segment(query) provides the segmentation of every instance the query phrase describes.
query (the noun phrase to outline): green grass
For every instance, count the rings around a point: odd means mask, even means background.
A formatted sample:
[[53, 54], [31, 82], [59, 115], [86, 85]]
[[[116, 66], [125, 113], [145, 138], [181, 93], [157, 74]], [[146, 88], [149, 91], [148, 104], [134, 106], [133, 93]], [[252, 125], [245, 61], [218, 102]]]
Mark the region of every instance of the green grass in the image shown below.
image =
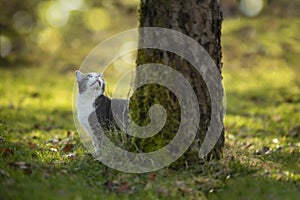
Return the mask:
[[128, 174], [109, 169], [95, 160], [83, 146], [74, 126], [72, 111], [72, 93], [74, 81], [74, 73], [70, 70], [63, 71], [47, 66], [17, 67], [10, 69], [3, 65], [0, 69], [0, 137], [0, 198], [6, 199], [199, 199], [298, 199], [300, 192], [300, 130], [300, 92], [299, 85], [300, 65], [298, 55], [300, 56], [299, 19], [280, 20], [264, 17], [256, 20], [242, 19], [233, 19], [225, 21], [223, 25], [224, 83], [226, 89], [227, 109], [225, 122], [226, 128], [226, 143], [223, 159], [180, 170], [165, 169], [145, 174]]

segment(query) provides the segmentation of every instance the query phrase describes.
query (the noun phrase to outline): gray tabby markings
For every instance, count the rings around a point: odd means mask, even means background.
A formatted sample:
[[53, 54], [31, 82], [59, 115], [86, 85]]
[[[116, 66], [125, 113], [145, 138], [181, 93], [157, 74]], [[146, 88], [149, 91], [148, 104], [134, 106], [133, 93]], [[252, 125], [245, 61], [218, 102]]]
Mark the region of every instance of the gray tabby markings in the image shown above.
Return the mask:
[[[92, 128], [97, 126], [99, 124], [103, 131], [108, 130], [112, 129], [110, 128], [115, 128], [119, 127], [120, 129], [124, 131], [126, 129], [128, 117], [128, 100], [122, 99], [111, 99], [105, 96], [105, 95], [101, 95], [95, 100], [94, 104], [95, 112], [91, 113], [88, 119], [89, 124]], [[113, 111], [111, 106], [113, 105], [115, 107]], [[115, 113], [115, 119], [112, 112], [116, 112]]]
[[78, 83], [79, 93], [82, 94], [83, 92], [87, 90], [87, 83], [89, 79], [88, 80], [87, 76], [85, 76], [81, 79], [83, 80], [78, 81]]

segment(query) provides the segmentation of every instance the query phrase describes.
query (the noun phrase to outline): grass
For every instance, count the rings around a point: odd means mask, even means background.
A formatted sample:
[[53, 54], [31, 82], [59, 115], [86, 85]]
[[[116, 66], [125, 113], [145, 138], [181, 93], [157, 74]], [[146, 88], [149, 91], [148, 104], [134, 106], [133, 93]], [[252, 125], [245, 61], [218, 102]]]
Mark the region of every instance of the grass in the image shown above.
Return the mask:
[[180, 170], [165, 169], [145, 174], [127, 174], [110, 169], [94, 160], [83, 146], [74, 126], [72, 111], [72, 92], [74, 81], [73, 71], [67, 70], [62, 71], [48, 66], [39, 66], [25, 67], [21, 65], [12, 69], [0, 67], [0, 138], [0, 197], [6, 199], [176, 199], [298, 199], [300, 192], [300, 120], [299, 57], [299, 19], [275, 20], [270, 17], [263, 17], [255, 20], [243, 19], [233, 19], [225, 21], [223, 25], [224, 83], [226, 89], [227, 109], [225, 122], [226, 130], [226, 143], [223, 159]]

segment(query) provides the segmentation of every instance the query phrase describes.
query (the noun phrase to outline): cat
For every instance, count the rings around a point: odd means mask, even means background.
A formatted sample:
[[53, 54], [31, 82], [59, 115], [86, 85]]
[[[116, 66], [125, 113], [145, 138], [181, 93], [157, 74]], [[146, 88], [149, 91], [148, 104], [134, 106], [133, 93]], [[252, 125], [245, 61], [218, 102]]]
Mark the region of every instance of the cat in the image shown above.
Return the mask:
[[[78, 94], [77, 103], [78, 119], [81, 126], [87, 134], [91, 137], [95, 150], [97, 150], [97, 138], [99, 139], [104, 132], [116, 128], [123, 130], [125, 131], [128, 117], [128, 105], [129, 101], [126, 99], [112, 99], [104, 95], [106, 83], [105, 82], [102, 73], [97, 73], [93, 72], [85, 74], [77, 70], [75, 72], [78, 85]], [[111, 108], [113, 104], [114, 108]]]

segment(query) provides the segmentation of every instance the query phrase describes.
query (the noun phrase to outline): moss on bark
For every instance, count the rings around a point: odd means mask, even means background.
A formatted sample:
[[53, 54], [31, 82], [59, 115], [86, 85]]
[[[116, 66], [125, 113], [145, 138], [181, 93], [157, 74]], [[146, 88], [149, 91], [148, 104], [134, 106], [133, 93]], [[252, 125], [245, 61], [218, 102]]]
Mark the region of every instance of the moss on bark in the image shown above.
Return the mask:
[[[142, 0], [140, 6], [139, 12], [140, 18], [140, 27], [161, 27], [175, 30], [185, 34], [194, 39], [204, 47], [216, 63], [220, 73], [222, 65], [221, 60], [222, 54], [220, 41], [222, 17], [218, 0], [208, 0], [188, 1], [184, 0], [170, 1], [146, 0]], [[180, 121], [180, 107], [174, 94], [173, 94], [165, 88], [158, 85], [147, 85], [135, 92], [130, 102], [131, 114], [136, 123], [140, 125], [145, 125], [149, 123], [149, 119], [147, 116], [149, 109], [153, 104], [160, 104], [166, 109], [168, 117], [164, 128], [154, 137], [146, 139], [140, 139], [134, 138], [135, 145], [142, 151], [146, 152], [158, 149], [169, 143], [172, 139], [177, 131]], [[196, 138], [192, 145], [182, 158], [177, 161], [173, 166], [184, 163], [194, 163], [198, 161], [198, 151], [205, 136], [210, 119], [210, 113], [211, 109], [210, 100], [206, 85], [199, 73], [197, 73], [189, 63], [177, 55], [165, 51], [150, 49], [139, 49], [137, 59], [137, 66], [148, 63], [160, 63], [172, 67], [184, 76], [191, 84], [197, 96], [201, 113], [199, 128]], [[215, 146], [209, 157], [220, 158], [224, 141], [224, 131], [219, 140]], [[138, 74], [137, 78], [143, 78], [147, 74]]]

